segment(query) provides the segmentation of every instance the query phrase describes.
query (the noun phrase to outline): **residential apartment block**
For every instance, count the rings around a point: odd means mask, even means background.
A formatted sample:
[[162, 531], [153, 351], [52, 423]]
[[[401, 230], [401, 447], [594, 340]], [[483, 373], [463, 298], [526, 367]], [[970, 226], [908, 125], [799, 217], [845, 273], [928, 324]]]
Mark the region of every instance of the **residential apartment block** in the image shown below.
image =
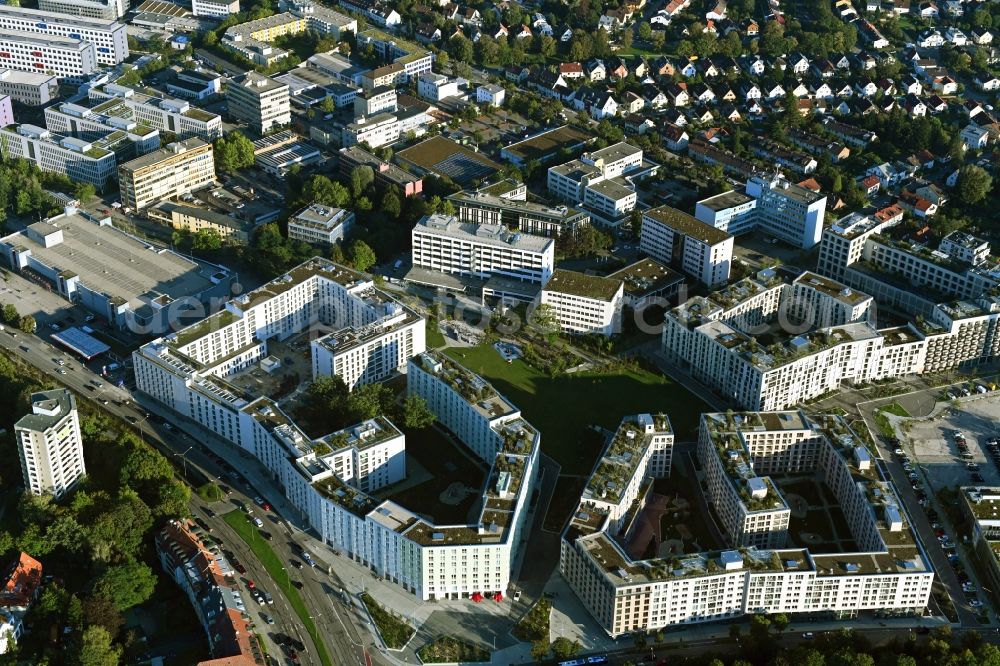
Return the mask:
[[357, 23], [354, 19], [323, 6], [304, 0], [289, 2], [290, 10], [264, 18], [247, 22], [228, 28], [221, 41], [222, 45], [256, 64], [267, 66], [288, 56], [288, 52], [269, 43], [282, 36], [298, 34], [309, 31], [339, 39], [343, 32], [357, 32]]
[[[849, 618], [864, 610], [909, 614], [922, 614], [928, 602], [934, 573], [889, 482], [880, 475], [872, 461], [869, 436], [852, 431], [839, 416], [807, 417], [803, 412], [702, 414], [698, 452], [709, 481], [709, 499], [718, 514], [724, 514], [733, 549], [665, 558], [633, 559], [619, 543], [627, 540], [650, 491], [652, 478], [664, 474], [638, 461], [646, 460], [638, 434], [626, 439], [619, 430], [581, 497], [580, 505], [562, 537], [559, 572], [598, 623], [612, 637], [681, 625], [731, 619], [758, 613], [825, 613]], [[853, 553], [818, 553], [805, 548], [760, 547], [751, 545], [737, 549], [737, 542], [779, 543], [789, 524], [781, 518], [782, 497], [767, 474], [797, 471], [820, 475], [841, 506], [859, 550]], [[768, 522], [779, 536], [767, 538]], [[607, 487], [613, 488], [613, 502], [608, 506]], [[759, 526], [754, 516], [770, 512]]]
[[420, 219], [411, 233], [413, 266], [438, 272], [487, 280], [497, 275], [516, 281], [542, 285], [548, 282], [554, 268], [554, 256], [555, 240], [512, 231], [500, 225], [464, 223], [456, 217], [439, 214], [434, 214]]
[[639, 249], [661, 263], [673, 266], [711, 287], [726, 283], [729, 279], [734, 241], [733, 236], [674, 208], [665, 205], [643, 211]]
[[117, 165], [115, 147], [122, 142], [129, 142], [125, 132], [114, 133], [97, 140], [88, 140], [55, 133], [33, 125], [22, 124], [8, 126], [0, 130], [0, 151], [6, 159], [23, 158], [36, 164], [41, 170], [65, 175], [75, 181], [91, 183], [101, 192], [114, 179]]
[[289, 93], [289, 86], [266, 76], [251, 71], [229, 82], [226, 91], [229, 114], [235, 119], [245, 121], [255, 131], [260, 134], [265, 134], [276, 128], [291, 124]]
[[[424, 73], [432, 70], [433, 57], [430, 51], [415, 42], [411, 42], [395, 34], [390, 34], [374, 28], [369, 28], [357, 34], [358, 49], [364, 49], [370, 44], [374, 50], [375, 54], [385, 62], [391, 63], [391, 67], [399, 73], [391, 75], [404, 84]], [[366, 81], [361, 81], [364, 87], [378, 87], [377, 76]]]
[[151, 96], [117, 84], [106, 84], [89, 89], [87, 106], [93, 113], [129, 119], [157, 130], [174, 133], [180, 139], [195, 137], [208, 141], [213, 141], [222, 136], [222, 122], [220, 116], [192, 106], [188, 101]]
[[585, 153], [578, 159], [547, 169], [547, 190], [558, 199], [580, 206], [596, 220], [610, 226], [619, 226], [635, 205], [637, 198], [633, 181], [655, 173], [657, 166], [644, 161], [641, 149], [626, 143], [621, 142], [602, 149]]
[[[112, 20], [86, 18], [67, 14], [10, 5], [0, 5], [0, 33], [7, 35], [26, 33], [42, 39], [70, 40], [92, 45], [96, 62], [105, 65], [115, 65], [127, 59], [129, 54], [125, 25]], [[89, 73], [92, 69], [77, 73]]]
[[823, 232], [826, 203], [826, 196], [790, 182], [779, 175], [767, 176], [756, 174], [747, 179], [744, 194], [731, 191], [697, 202], [695, 218], [735, 236], [753, 230], [758, 230], [797, 247], [808, 249], [819, 243]]
[[31, 394], [31, 413], [20, 418], [14, 427], [25, 488], [34, 495], [52, 494], [57, 500], [74, 487], [86, 473], [83, 455], [83, 444], [75, 398], [69, 390], [63, 389], [48, 390]]
[[583, 226], [590, 224], [590, 216], [585, 212], [562, 205], [556, 206], [548, 206], [505, 196], [498, 196], [482, 191], [461, 191], [447, 197], [456, 207], [456, 215], [461, 221], [477, 224], [501, 225], [527, 233], [540, 236], [557, 237], [565, 233], [574, 233]]
[[183, 201], [163, 201], [155, 204], [146, 210], [146, 215], [151, 219], [176, 229], [195, 234], [203, 230], [210, 229], [219, 235], [223, 242], [235, 244], [250, 244], [252, 233], [259, 226], [254, 219], [242, 219], [231, 213], [223, 213], [216, 210], [193, 205]]
[[17, 559], [7, 566], [0, 581], [0, 654], [5, 654], [24, 634], [26, 630], [24, 619], [33, 604], [39, 597], [43, 581], [43, 568], [41, 563], [26, 553], [20, 552]]
[[194, 138], [170, 144], [166, 147], [121, 165], [118, 170], [122, 204], [133, 210], [141, 210], [161, 201], [186, 194], [215, 182], [215, 168], [212, 144]]
[[354, 212], [313, 203], [303, 208], [288, 220], [288, 235], [290, 239], [299, 240], [309, 243], [329, 246], [341, 241], [354, 222], [355, 216]]
[[624, 297], [624, 285], [621, 280], [591, 275], [557, 268], [540, 293], [539, 304], [549, 306], [563, 332], [578, 334], [594, 333], [610, 337], [621, 330], [621, 316]]
[[5, 95], [28, 106], [43, 106], [58, 96], [58, 78], [52, 75], [8, 69], [0, 69], [0, 94]]

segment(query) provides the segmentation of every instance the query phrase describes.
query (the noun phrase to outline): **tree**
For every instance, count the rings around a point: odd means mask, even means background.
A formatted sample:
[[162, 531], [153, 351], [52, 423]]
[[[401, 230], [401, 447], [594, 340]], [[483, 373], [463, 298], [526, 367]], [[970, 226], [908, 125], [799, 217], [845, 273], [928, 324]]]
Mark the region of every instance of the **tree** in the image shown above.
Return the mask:
[[561, 329], [559, 321], [554, 308], [547, 304], [539, 304], [529, 315], [529, 321], [532, 327], [543, 337], [551, 343], [555, 338]]
[[103, 626], [93, 625], [84, 629], [75, 654], [75, 665], [80, 666], [118, 666], [122, 651], [120, 647], [113, 644], [110, 633]]
[[19, 321], [18, 326], [21, 331], [27, 334], [32, 334], [36, 331], [37, 325], [35, 318], [31, 315], [24, 315]]
[[531, 648], [531, 658], [537, 662], [542, 662], [548, 657], [550, 650], [550, 646], [547, 640], [542, 639], [532, 643]]
[[398, 219], [401, 213], [401, 203], [398, 196], [394, 190], [394, 188], [388, 188], [385, 192], [382, 198], [382, 212], [389, 217], [393, 219]]
[[640, 23], [638, 30], [638, 36], [641, 41], [645, 42], [649, 42], [653, 34], [651, 25], [646, 20]]
[[143, 603], [151, 597], [156, 584], [156, 576], [150, 567], [143, 563], [134, 561], [120, 565], [110, 566], [93, 584], [93, 593], [111, 600], [119, 611], [124, 611], [132, 607]]
[[212, 482], [207, 482], [198, 488], [197, 491], [198, 496], [202, 499], [211, 502], [220, 501], [225, 497], [220, 487], [216, 484]]
[[93, 199], [96, 194], [96, 188], [90, 183], [81, 182], [76, 184], [74, 188], [74, 197], [82, 203], [86, 203]]
[[376, 255], [370, 246], [362, 240], [356, 240], [350, 245], [349, 253], [351, 266], [356, 270], [364, 272], [366, 271], [377, 263]]
[[425, 400], [420, 396], [416, 394], [409, 394], [404, 402], [404, 423], [408, 428], [421, 429], [428, 427], [433, 424], [436, 418], [435, 414], [429, 409]]
[[7, 304], [3, 306], [2, 314], [4, 322], [10, 324], [16, 324], [20, 319], [20, 315], [16, 307], [12, 304]]
[[252, 141], [238, 131], [232, 131], [226, 137], [217, 139], [214, 145], [216, 164], [221, 171], [232, 173], [242, 169], [252, 167], [254, 163], [254, 147]]
[[456, 34], [449, 40], [448, 47], [448, 52], [454, 60], [461, 62], [468, 63], [473, 62], [474, 48], [472, 42], [468, 38], [461, 34]]
[[328, 114], [333, 113], [336, 109], [335, 105], [331, 96], [327, 96], [320, 102], [320, 109], [324, 114]]
[[633, 43], [634, 35], [631, 28], [627, 28], [622, 34], [620, 40], [622, 49], [630, 49]]
[[570, 659], [577, 655], [581, 650], [581, 646], [579, 642], [575, 640], [571, 641], [564, 637], [559, 637], [553, 642], [551, 647], [554, 654], [557, 659], [562, 660]]
[[192, 244], [193, 250], [211, 251], [215, 251], [220, 249], [222, 245], [222, 238], [217, 230], [210, 228], [206, 228], [200, 230], [194, 234]]
[[312, 175], [302, 188], [302, 199], [308, 203], [318, 203], [339, 208], [344, 208], [350, 200], [350, 193], [341, 183], [332, 181], [324, 175]]
[[790, 621], [787, 615], [783, 613], [778, 613], [771, 617], [772, 626], [777, 633], [782, 633], [789, 625]]
[[372, 167], [365, 165], [360, 165], [353, 168], [350, 174], [350, 188], [353, 198], [357, 199], [374, 181], [374, 172]]
[[113, 601], [104, 596], [94, 595], [83, 600], [83, 612], [85, 624], [89, 626], [102, 626], [112, 638], [116, 636], [124, 624], [124, 618], [115, 605]]
[[992, 187], [992, 177], [983, 168], [976, 165], [965, 165], [959, 171], [956, 186], [957, 191], [961, 200], [966, 203], [976, 203], [980, 201], [988, 194]]

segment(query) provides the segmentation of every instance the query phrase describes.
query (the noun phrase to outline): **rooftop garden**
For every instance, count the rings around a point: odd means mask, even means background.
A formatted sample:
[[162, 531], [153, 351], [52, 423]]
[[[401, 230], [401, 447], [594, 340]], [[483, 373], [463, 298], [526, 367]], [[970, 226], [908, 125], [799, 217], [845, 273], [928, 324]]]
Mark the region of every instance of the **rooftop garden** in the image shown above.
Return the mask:
[[221, 329], [239, 320], [241, 318], [228, 310], [224, 309], [217, 313], [208, 317], [200, 322], [184, 328], [177, 332], [173, 342], [175, 346], [182, 347], [201, 338], [210, 333]]
[[218, 117], [201, 109], [192, 107], [183, 112], [183, 115], [192, 119], [204, 122], [208, 122]]
[[335, 503], [361, 517], [365, 516], [376, 507], [378, 500], [346, 484], [334, 475], [315, 483], [314, 487], [326, 497]]

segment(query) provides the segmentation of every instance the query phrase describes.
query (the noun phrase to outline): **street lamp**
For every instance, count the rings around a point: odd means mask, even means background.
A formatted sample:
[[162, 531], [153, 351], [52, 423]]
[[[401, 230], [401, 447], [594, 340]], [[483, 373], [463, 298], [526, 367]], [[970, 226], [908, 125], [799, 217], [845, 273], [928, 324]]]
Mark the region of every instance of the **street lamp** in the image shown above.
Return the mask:
[[174, 457], [180, 456], [182, 460], [183, 468], [183, 472], [185, 480], [187, 479], [186, 468], [186, 454], [195, 447], [191, 444], [185, 451], [178, 453], [173, 453]]

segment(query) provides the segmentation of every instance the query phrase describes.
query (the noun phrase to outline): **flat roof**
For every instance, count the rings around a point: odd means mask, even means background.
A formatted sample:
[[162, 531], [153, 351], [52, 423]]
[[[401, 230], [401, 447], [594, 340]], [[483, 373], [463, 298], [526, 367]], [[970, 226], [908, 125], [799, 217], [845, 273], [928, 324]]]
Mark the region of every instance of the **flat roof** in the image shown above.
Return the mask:
[[473, 180], [485, 178], [501, 170], [501, 165], [481, 154], [442, 136], [434, 136], [397, 153], [397, 158], [411, 163], [418, 167], [441, 176], [445, 176], [456, 182], [463, 185]]
[[644, 258], [611, 274], [607, 277], [623, 281], [625, 292], [633, 296], [641, 296], [659, 291], [664, 288], [684, 281], [684, 277], [679, 273], [668, 267], [650, 258]]
[[643, 152], [642, 149], [625, 142], [618, 142], [618, 143], [584, 154], [588, 159], [596, 161], [601, 159], [605, 162], [616, 162], [626, 158]]
[[669, 206], [664, 205], [644, 211], [643, 216], [648, 217], [669, 227], [687, 236], [714, 246], [732, 237], [729, 234], [688, 214]]
[[508, 145], [503, 150], [516, 157], [527, 162], [533, 160], [544, 161], [558, 154], [561, 150], [579, 147], [595, 139], [595, 137], [575, 128], [568, 126], [563, 126], [536, 135], [519, 142]]
[[804, 271], [794, 282], [806, 285], [844, 302], [850, 305], [856, 305], [872, 297], [867, 294], [855, 290], [848, 286], [842, 283], [809, 271]]
[[0, 5], [0, 16], [5, 16], [14, 19], [33, 21], [44, 21], [55, 24], [82, 26], [97, 30], [101, 29], [112, 30], [119, 28], [124, 28], [124, 25], [114, 20], [84, 17], [57, 12], [10, 5]]
[[53, 335], [52, 338], [84, 358], [89, 360], [97, 356], [110, 350], [108, 345], [89, 335], [80, 329], [75, 327], [69, 327]]
[[556, 269], [543, 290], [567, 294], [609, 302], [622, 290], [622, 281], [614, 278], [589, 275], [579, 272], [562, 269]]
[[201, 264], [168, 250], [154, 247], [122, 232], [109, 224], [103, 224], [78, 214], [53, 217], [47, 223], [62, 231], [63, 241], [46, 249], [25, 232], [19, 232], [6, 237], [2, 242], [12, 245], [22, 245], [30, 250], [33, 257], [42, 263], [62, 273], [76, 275], [92, 290], [130, 303], [142, 294], [166, 294], [174, 298], [198, 294], [213, 286], [212, 276], [220, 271], [219, 267]]
[[501, 225], [466, 223], [460, 221], [457, 217], [436, 213], [419, 219], [414, 229], [430, 234], [455, 238], [476, 244], [509, 247], [514, 249], [541, 253], [546, 251], [555, 243], [554, 239], [520, 232], [513, 232]]
[[[44, 430], [55, 425], [71, 411], [76, 408], [75, 396], [67, 389], [55, 389], [51, 390], [31, 393], [32, 412], [23, 416], [16, 422], [15, 427], [39, 431]], [[49, 412], [54, 412], [54, 415], [39, 412], [34, 410], [43, 410]]]
[[637, 195], [634, 189], [628, 186], [623, 179], [614, 178], [587, 185], [590, 190], [600, 193], [601, 195], [613, 200], [618, 201], [633, 195]]
[[[185, 140], [176, 142], [165, 147], [142, 156], [122, 164], [120, 168], [135, 171], [152, 166], [176, 156], [211, 145], [198, 138], [190, 138]], [[178, 145], [185, 150], [178, 153], [170, 148], [175, 145]]]
[[736, 190], [731, 190], [726, 192], [698, 201], [698, 205], [704, 206], [716, 212], [728, 209], [754, 201], [753, 197]]

